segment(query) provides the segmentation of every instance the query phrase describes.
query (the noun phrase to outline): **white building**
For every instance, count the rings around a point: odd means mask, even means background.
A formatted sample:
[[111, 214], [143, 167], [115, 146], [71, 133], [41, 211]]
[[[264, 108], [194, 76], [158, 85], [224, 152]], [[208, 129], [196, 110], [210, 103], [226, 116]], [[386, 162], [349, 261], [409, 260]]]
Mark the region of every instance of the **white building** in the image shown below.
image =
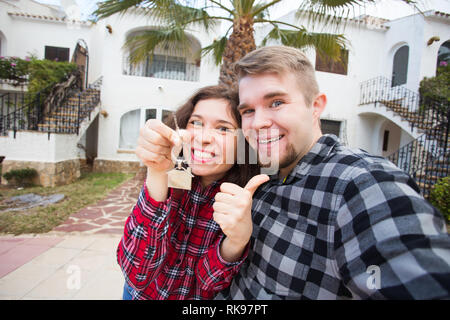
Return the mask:
[[[8, 132], [8, 136], [0, 136], [0, 156], [4, 156], [3, 172], [16, 167], [31, 166], [49, 171], [48, 175], [56, 176], [63, 170], [74, 172], [63, 180], [42, 178], [41, 183], [47, 185], [68, 182], [79, 176], [80, 159], [86, 159], [86, 152], [95, 159], [94, 169], [100, 171], [136, 171], [140, 163], [133, 152], [139, 129], [151, 117], [161, 119], [170, 111], [175, 109], [199, 87], [217, 83], [220, 69], [209, 58], [198, 58], [197, 52], [220, 34], [220, 26], [213, 32], [207, 33], [199, 29], [189, 31], [191, 50], [187, 53], [170, 53], [163, 50], [155, 54], [153, 63], [147, 62], [132, 68], [127, 62], [127, 52], [122, 48], [129, 35], [159, 26], [150, 20], [130, 13], [120, 17], [111, 17], [94, 24], [68, 19], [67, 15], [56, 7], [43, 5], [31, 0], [5, 0], [0, 2], [0, 55], [24, 57], [31, 53], [40, 58], [45, 58], [46, 47], [56, 47], [70, 52], [69, 57], [80, 39], [88, 51], [88, 83], [102, 79], [100, 102], [83, 122], [78, 135], [27, 131]], [[380, 101], [391, 101], [413, 110], [418, 108], [418, 86], [422, 78], [436, 75], [438, 54], [450, 49], [450, 13], [429, 11], [390, 21], [366, 16], [349, 20], [341, 30], [350, 43], [348, 52], [344, 54], [344, 65], [331, 64], [317, 56], [313, 49], [305, 51], [316, 68], [320, 89], [328, 95], [328, 105], [322, 116], [324, 131], [336, 133], [350, 146], [362, 148], [372, 153], [387, 156], [421, 135], [422, 131], [411, 127], [411, 123]], [[299, 24], [293, 11], [278, 20]], [[261, 28], [256, 30], [257, 45], [268, 30]], [[13, 90], [10, 86], [3, 84], [2, 91]], [[76, 144], [82, 144], [85, 148], [79, 149]]]

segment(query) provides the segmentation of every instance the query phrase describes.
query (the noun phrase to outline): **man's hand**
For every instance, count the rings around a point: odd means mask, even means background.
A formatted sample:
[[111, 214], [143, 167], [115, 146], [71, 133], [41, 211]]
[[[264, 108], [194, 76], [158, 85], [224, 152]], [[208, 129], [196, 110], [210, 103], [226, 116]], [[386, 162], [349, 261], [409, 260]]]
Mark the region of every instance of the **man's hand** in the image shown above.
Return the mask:
[[223, 183], [220, 188], [220, 192], [216, 194], [213, 206], [214, 211], [213, 216], [214, 220], [218, 223], [224, 233], [227, 237], [224, 241], [221, 250], [221, 254], [224, 259], [228, 261], [234, 261], [238, 260], [249, 240], [253, 230], [251, 213], [252, 197], [258, 187], [270, 179], [267, 175], [262, 174], [253, 177], [243, 188], [231, 183]]

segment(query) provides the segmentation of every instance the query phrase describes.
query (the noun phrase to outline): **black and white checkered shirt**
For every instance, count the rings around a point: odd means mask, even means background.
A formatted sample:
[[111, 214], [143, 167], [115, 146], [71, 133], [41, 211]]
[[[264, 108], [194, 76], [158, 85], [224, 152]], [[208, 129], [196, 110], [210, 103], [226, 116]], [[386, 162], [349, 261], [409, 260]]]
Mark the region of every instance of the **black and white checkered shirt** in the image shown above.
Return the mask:
[[352, 150], [341, 145], [335, 135], [324, 135], [290, 173], [284, 182], [274, 177], [258, 189], [254, 197], [252, 211], [254, 225], [248, 258], [228, 290], [220, 293], [215, 299], [421, 299], [448, 298], [450, 294], [450, 238], [447, 233], [442, 215], [418, 194], [419, 189], [410, 177], [384, 158], [372, 156], [361, 150]]

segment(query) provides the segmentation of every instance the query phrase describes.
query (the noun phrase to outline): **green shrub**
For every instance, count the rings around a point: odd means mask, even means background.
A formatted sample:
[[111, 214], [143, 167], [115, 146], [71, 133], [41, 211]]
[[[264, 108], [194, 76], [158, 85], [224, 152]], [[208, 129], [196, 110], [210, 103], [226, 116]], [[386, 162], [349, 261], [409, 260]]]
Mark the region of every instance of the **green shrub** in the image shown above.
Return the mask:
[[8, 180], [8, 182], [16, 181], [19, 185], [24, 186], [31, 185], [32, 179], [38, 175], [37, 171], [34, 169], [30, 168], [26, 168], [24, 169], [10, 170], [10, 171], [4, 174], [3, 175], [4, 178]]
[[28, 94], [34, 97], [36, 93], [42, 91], [42, 90], [62, 81], [72, 72], [76, 70], [77, 66], [73, 63], [52, 61], [50, 60], [39, 60], [35, 58], [31, 58], [29, 66], [29, 73]]
[[441, 103], [441, 107], [440, 108], [442, 112], [446, 113], [450, 102], [450, 86], [448, 85], [450, 82], [450, 65], [447, 65], [438, 67], [437, 72], [437, 76], [428, 78], [426, 76], [420, 83], [419, 91], [423, 105], [421, 105], [421, 109], [426, 109], [430, 106], [428, 101], [433, 101]]
[[438, 209], [443, 215], [448, 222], [450, 222], [450, 177], [444, 177], [439, 180], [436, 184], [432, 190], [430, 194], [430, 203]]
[[[77, 65], [73, 63], [47, 60], [40, 60], [32, 56], [25, 59], [21, 59], [16, 57], [0, 57], [0, 79], [6, 79], [15, 81], [16, 85], [19, 85], [28, 82], [28, 91], [25, 100], [27, 104], [33, 102], [38, 92], [42, 93], [40, 101], [42, 103], [49, 92], [51, 86], [64, 80], [71, 73], [77, 69]], [[42, 91], [45, 89], [46, 93]]]
[[22, 59], [15, 57], [0, 57], [0, 78], [3, 79], [12, 80], [16, 86], [28, 81], [27, 80], [29, 72], [29, 65], [31, 60], [30, 58]]

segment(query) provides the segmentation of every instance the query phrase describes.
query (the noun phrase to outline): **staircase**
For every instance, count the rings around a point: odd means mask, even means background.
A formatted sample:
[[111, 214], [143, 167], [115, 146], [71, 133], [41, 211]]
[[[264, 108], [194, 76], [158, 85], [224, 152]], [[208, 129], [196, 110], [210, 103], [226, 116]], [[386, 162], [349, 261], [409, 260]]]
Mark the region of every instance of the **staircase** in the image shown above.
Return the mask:
[[97, 106], [100, 100], [100, 91], [96, 89], [91, 89], [89, 88], [84, 91], [76, 93], [69, 97], [63, 105], [59, 106], [47, 116], [44, 117], [42, 123], [38, 123], [38, 131], [42, 132], [74, 134], [79, 134], [80, 123], [87, 118], [90, 120], [91, 111]]
[[81, 125], [85, 122], [90, 123], [92, 111], [99, 105], [100, 99], [100, 89], [102, 78], [100, 78], [83, 91], [75, 90], [70, 91], [67, 98], [58, 105], [52, 107], [51, 111], [46, 115], [44, 114], [39, 92], [31, 102], [25, 104], [23, 99], [17, 99], [17, 94], [11, 93], [7, 93], [0, 96], [0, 135], [8, 135], [8, 131], [13, 131], [15, 139], [17, 131], [22, 130], [37, 131], [42, 132], [64, 134], [79, 134]]
[[449, 129], [450, 107], [447, 103], [432, 100], [422, 101], [419, 94], [401, 86], [392, 87], [390, 79], [378, 77], [361, 83], [361, 96], [360, 105], [371, 104], [383, 106], [392, 111], [404, 121], [408, 123], [411, 130], [419, 134], [417, 138], [387, 157], [391, 161], [414, 178], [421, 190], [424, 197], [428, 197], [433, 186], [439, 179], [448, 175], [450, 171], [450, 146]]

